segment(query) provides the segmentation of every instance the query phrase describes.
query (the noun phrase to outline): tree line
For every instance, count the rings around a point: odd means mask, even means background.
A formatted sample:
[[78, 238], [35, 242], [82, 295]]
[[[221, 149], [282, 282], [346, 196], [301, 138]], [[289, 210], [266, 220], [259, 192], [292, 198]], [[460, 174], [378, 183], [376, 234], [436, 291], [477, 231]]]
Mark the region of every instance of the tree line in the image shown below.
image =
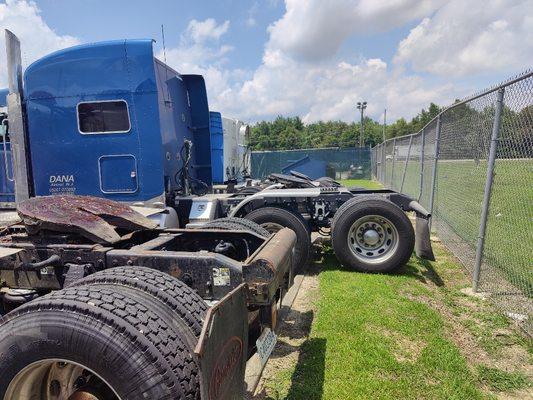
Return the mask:
[[[251, 127], [250, 145], [253, 150], [281, 150], [311, 148], [340, 147], [359, 147], [360, 127], [360, 122], [347, 123], [342, 121], [320, 121], [305, 125], [299, 117], [288, 117], [278, 116], [274, 121], [262, 121]], [[428, 108], [424, 109], [408, 122], [403, 117], [386, 126], [385, 135], [387, 139], [417, 132], [440, 112], [440, 107], [432, 102]], [[364, 117], [364, 146], [374, 146], [383, 141], [383, 124], [368, 117]]]

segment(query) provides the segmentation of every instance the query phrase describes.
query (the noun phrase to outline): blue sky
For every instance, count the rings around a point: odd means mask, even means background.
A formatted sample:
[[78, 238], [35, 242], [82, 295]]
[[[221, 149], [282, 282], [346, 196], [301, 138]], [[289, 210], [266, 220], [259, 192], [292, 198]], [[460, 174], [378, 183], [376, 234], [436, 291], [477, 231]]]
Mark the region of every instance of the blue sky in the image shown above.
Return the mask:
[[[24, 64], [28, 64], [42, 55], [74, 44], [121, 38], [152, 38], [156, 40], [155, 54], [162, 59], [161, 23], [165, 28], [167, 62], [182, 73], [203, 73], [207, 83], [210, 106], [230, 116], [252, 121], [274, 118], [278, 115], [299, 115], [307, 122], [332, 119], [351, 120], [355, 118], [354, 104], [360, 99], [368, 100], [368, 115], [380, 120], [385, 107], [390, 121], [402, 117], [410, 118], [432, 101], [444, 105], [531, 67], [533, 59], [533, 0], [287, 0], [147, 1], [93, 0], [40, 0], [33, 2], [22, 0], [0, 1], [0, 28], [10, 28], [21, 38]], [[5, 68], [0, 65], [0, 86], [5, 85]], [[0, 53], [5, 51], [0, 41]]]
[[[246, 23], [253, 8], [253, 3], [249, 1], [219, 0], [213, 1], [187, 1], [157, 0], [152, 3], [136, 0], [125, 1], [77, 0], [39, 0], [36, 2], [41, 11], [42, 18], [59, 34], [76, 36], [83, 42], [128, 38], [151, 38], [157, 40], [156, 49], [162, 49], [161, 25], [164, 25], [166, 46], [171, 47], [178, 45], [181, 35], [186, 29], [190, 21], [194, 19], [202, 21], [211, 17], [220, 22], [230, 21], [231, 27], [225, 35], [225, 40], [236, 48], [229, 61], [229, 66], [235, 67], [241, 65], [254, 69], [260, 63], [263, 43], [268, 39], [267, 28], [271, 22], [281, 17], [284, 9], [283, 2], [267, 1], [252, 15], [257, 24], [250, 28]], [[77, 14], [85, 16], [82, 18], [71, 18]]]

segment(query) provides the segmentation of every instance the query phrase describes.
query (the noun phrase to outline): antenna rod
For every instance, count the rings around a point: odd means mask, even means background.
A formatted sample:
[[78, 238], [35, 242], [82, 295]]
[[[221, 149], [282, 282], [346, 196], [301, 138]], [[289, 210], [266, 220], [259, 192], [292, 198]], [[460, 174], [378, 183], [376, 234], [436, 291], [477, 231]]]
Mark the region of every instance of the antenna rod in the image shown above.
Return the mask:
[[164, 28], [164, 24], [161, 24], [162, 40], [163, 44], [164, 60], [165, 64], [167, 64], [166, 53], [165, 39]]

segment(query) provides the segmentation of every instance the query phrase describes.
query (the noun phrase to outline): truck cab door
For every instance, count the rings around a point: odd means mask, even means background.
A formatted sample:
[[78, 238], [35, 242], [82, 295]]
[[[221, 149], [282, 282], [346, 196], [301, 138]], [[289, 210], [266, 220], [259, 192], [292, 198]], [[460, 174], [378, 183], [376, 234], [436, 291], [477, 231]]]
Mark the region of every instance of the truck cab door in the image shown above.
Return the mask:
[[126, 154], [122, 155], [105, 155], [100, 157], [98, 167], [99, 167], [100, 187], [101, 191], [106, 194], [117, 193], [133, 193], [137, 191], [138, 187], [137, 168], [137, 164], [135, 156], [130, 154]]

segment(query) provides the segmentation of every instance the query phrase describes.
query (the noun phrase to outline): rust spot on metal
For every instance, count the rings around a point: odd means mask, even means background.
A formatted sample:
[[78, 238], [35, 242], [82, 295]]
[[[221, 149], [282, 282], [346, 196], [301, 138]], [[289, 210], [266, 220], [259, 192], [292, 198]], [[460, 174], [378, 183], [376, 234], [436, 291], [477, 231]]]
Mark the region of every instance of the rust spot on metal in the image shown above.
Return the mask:
[[144, 229], [153, 229], [157, 227], [156, 223], [138, 213], [125, 204], [105, 199], [88, 196], [62, 195], [58, 196], [46, 196], [32, 198], [20, 203], [17, 210], [30, 235], [43, 230], [47, 230], [64, 233], [75, 233], [95, 242], [100, 243], [114, 243], [122, 239], [115, 229], [119, 228], [128, 231], [132, 231]]
[[176, 265], [173, 265], [170, 267], [169, 274], [172, 276], [178, 279], [180, 278], [182, 274], [182, 270]]
[[209, 400], [215, 400], [223, 398], [224, 394], [230, 389], [229, 385], [231, 384], [233, 376], [236, 372], [239, 364], [243, 355], [243, 343], [240, 337], [234, 336], [226, 341], [221, 350], [213, 368], [209, 389]]
[[69, 397], [68, 400], [100, 400], [100, 397], [91, 392], [83, 390], [78, 390]]

